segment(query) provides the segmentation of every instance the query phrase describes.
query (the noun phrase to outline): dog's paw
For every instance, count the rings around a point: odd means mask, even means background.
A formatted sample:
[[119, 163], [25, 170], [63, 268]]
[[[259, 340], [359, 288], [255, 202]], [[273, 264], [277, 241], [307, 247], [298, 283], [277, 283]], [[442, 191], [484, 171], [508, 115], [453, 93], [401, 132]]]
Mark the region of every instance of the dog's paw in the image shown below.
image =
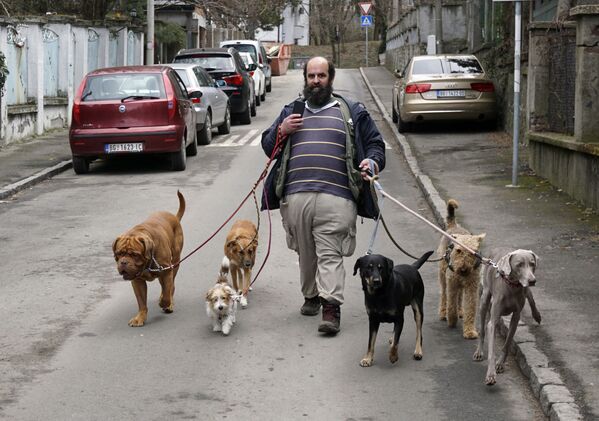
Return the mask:
[[220, 325], [214, 325], [213, 328], [213, 332], [220, 332], [222, 330]]
[[541, 315], [539, 311], [537, 310], [532, 312], [532, 316], [536, 323], [541, 324]]
[[244, 309], [247, 308], [248, 304], [248, 301], [246, 296], [242, 296], [240, 300], [241, 307]]
[[422, 360], [423, 356], [423, 354], [421, 353], [414, 353], [413, 356], [414, 359], [420, 361], [418, 360]]
[[457, 324], [457, 318], [455, 317], [449, 317], [447, 320], [448, 327], [451, 328], [456, 328]]
[[163, 312], [169, 314], [173, 313], [174, 309], [172, 304], [166, 307], [162, 307]]
[[397, 362], [398, 360], [398, 354], [397, 347], [392, 347], [390, 351], [389, 352], [389, 361], [393, 364]]
[[468, 339], [472, 340], [473, 339], [477, 339], [478, 337], [479, 336], [477, 331], [475, 330], [467, 330], [469, 331], [465, 331], [463, 334], [464, 339]]
[[485, 384], [489, 386], [492, 386], [496, 384], [496, 374], [490, 374], [492, 375], [487, 375], [485, 379]]
[[222, 331], [223, 335], [228, 336], [230, 332], [231, 328], [232, 327], [226, 326], [224, 327], [223, 327]]
[[482, 352], [477, 349], [473, 355], [473, 360], [476, 361], [482, 361], [484, 357]]
[[365, 367], [371, 367], [373, 363], [373, 358], [368, 356], [365, 356], [360, 362], [360, 366]]
[[499, 373], [503, 373], [504, 371], [504, 364], [502, 363], [497, 363], [496, 366], [496, 372]]
[[129, 320], [128, 325], [131, 327], [140, 327], [144, 326], [145, 321], [144, 319], [137, 316]]
[[447, 316], [446, 315], [447, 313], [445, 308], [441, 308], [443, 309], [439, 309], [438, 316], [440, 321], [443, 321], [447, 320]]

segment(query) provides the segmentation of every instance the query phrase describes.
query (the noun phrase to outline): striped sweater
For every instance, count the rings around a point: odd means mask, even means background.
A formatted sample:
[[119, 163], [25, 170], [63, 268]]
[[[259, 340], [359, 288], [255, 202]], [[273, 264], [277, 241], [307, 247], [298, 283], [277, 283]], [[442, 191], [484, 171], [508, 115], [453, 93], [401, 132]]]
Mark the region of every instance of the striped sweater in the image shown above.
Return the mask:
[[299, 192], [322, 192], [349, 199], [353, 201], [354, 199], [349, 187], [346, 162], [346, 136], [345, 125], [340, 108], [336, 105], [322, 110], [317, 113], [312, 112], [309, 108], [305, 109], [303, 117], [303, 126], [290, 137], [291, 150], [285, 183], [285, 194], [291, 194]]

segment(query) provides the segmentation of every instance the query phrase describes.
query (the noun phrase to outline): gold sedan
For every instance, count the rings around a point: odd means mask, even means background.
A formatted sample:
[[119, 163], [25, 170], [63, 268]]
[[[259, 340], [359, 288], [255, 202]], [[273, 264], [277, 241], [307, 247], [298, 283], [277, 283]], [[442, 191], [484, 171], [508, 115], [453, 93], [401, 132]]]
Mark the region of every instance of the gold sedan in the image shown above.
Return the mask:
[[408, 63], [403, 71], [396, 70], [397, 80], [393, 87], [392, 115], [393, 121], [398, 124], [398, 130], [402, 132], [409, 131], [414, 123], [429, 121], [456, 120], [474, 120], [485, 122], [491, 126], [495, 126], [496, 116], [496, 100], [494, 84], [489, 78], [478, 60], [474, 55], [432, 55], [414, 56]]

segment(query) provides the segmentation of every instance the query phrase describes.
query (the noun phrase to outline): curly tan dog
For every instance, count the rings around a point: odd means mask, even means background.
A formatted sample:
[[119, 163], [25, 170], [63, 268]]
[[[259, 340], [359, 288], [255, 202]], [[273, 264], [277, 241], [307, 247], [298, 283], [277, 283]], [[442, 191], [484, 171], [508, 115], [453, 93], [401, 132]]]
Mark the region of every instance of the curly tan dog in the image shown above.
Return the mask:
[[180, 257], [183, 246], [183, 232], [180, 221], [185, 211], [185, 199], [178, 190], [179, 208], [176, 215], [165, 211], [156, 212], [150, 215], [147, 219], [116, 238], [113, 244], [113, 251], [119, 274], [126, 280], [130, 280], [138, 303], [138, 313], [129, 322], [129, 326], [136, 327], [143, 326], [147, 318], [147, 283], [158, 277], [162, 288], [159, 305], [165, 313], [173, 313], [173, 298], [175, 287], [175, 278], [179, 267], [161, 271], [155, 270], [161, 267], [167, 267], [180, 261]]
[[[456, 243], [451, 243], [449, 239], [443, 236], [438, 249], [438, 254], [445, 257], [439, 263], [439, 279], [441, 290], [439, 309], [439, 320], [447, 320], [449, 327], [456, 327], [458, 318], [463, 313], [463, 337], [467, 339], [475, 339], [479, 336], [475, 326], [476, 311], [478, 304], [478, 291], [480, 279], [480, 260]], [[474, 235], [458, 224], [455, 217], [455, 209], [459, 207], [456, 200], [450, 199], [447, 203], [447, 215], [446, 220], [447, 232], [462, 244], [478, 252], [486, 234]]]

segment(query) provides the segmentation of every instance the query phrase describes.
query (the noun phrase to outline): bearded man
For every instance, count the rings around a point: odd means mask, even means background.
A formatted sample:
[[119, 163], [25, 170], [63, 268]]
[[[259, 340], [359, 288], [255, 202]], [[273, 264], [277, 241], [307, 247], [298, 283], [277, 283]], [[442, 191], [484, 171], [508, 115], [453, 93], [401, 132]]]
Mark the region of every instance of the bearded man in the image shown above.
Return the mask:
[[[368, 218], [377, 218], [376, 207], [365, 178], [367, 168], [377, 174], [385, 166], [385, 146], [381, 135], [363, 104], [346, 99], [333, 92], [335, 66], [324, 57], [313, 57], [305, 64], [303, 97], [305, 108], [302, 114], [292, 114], [294, 102], [285, 106], [277, 119], [262, 135], [262, 147], [268, 157], [275, 155], [277, 159], [266, 180], [262, 200], [262, 209], [280, 209], [288, 247], [297, 252], [299, 258], [301, 290], [305, 298], [300, 313], [309, 316], [318, 315], [322, 304], [322, 318], [318, 331], [332, 336], [340, 331], [340, 307], [344, 301], [345, 271], [342, 258], [353, 255], [356, 244], [356, 220], [358, 215]], [[275, 150], [278, 139], [284, 146]]]

